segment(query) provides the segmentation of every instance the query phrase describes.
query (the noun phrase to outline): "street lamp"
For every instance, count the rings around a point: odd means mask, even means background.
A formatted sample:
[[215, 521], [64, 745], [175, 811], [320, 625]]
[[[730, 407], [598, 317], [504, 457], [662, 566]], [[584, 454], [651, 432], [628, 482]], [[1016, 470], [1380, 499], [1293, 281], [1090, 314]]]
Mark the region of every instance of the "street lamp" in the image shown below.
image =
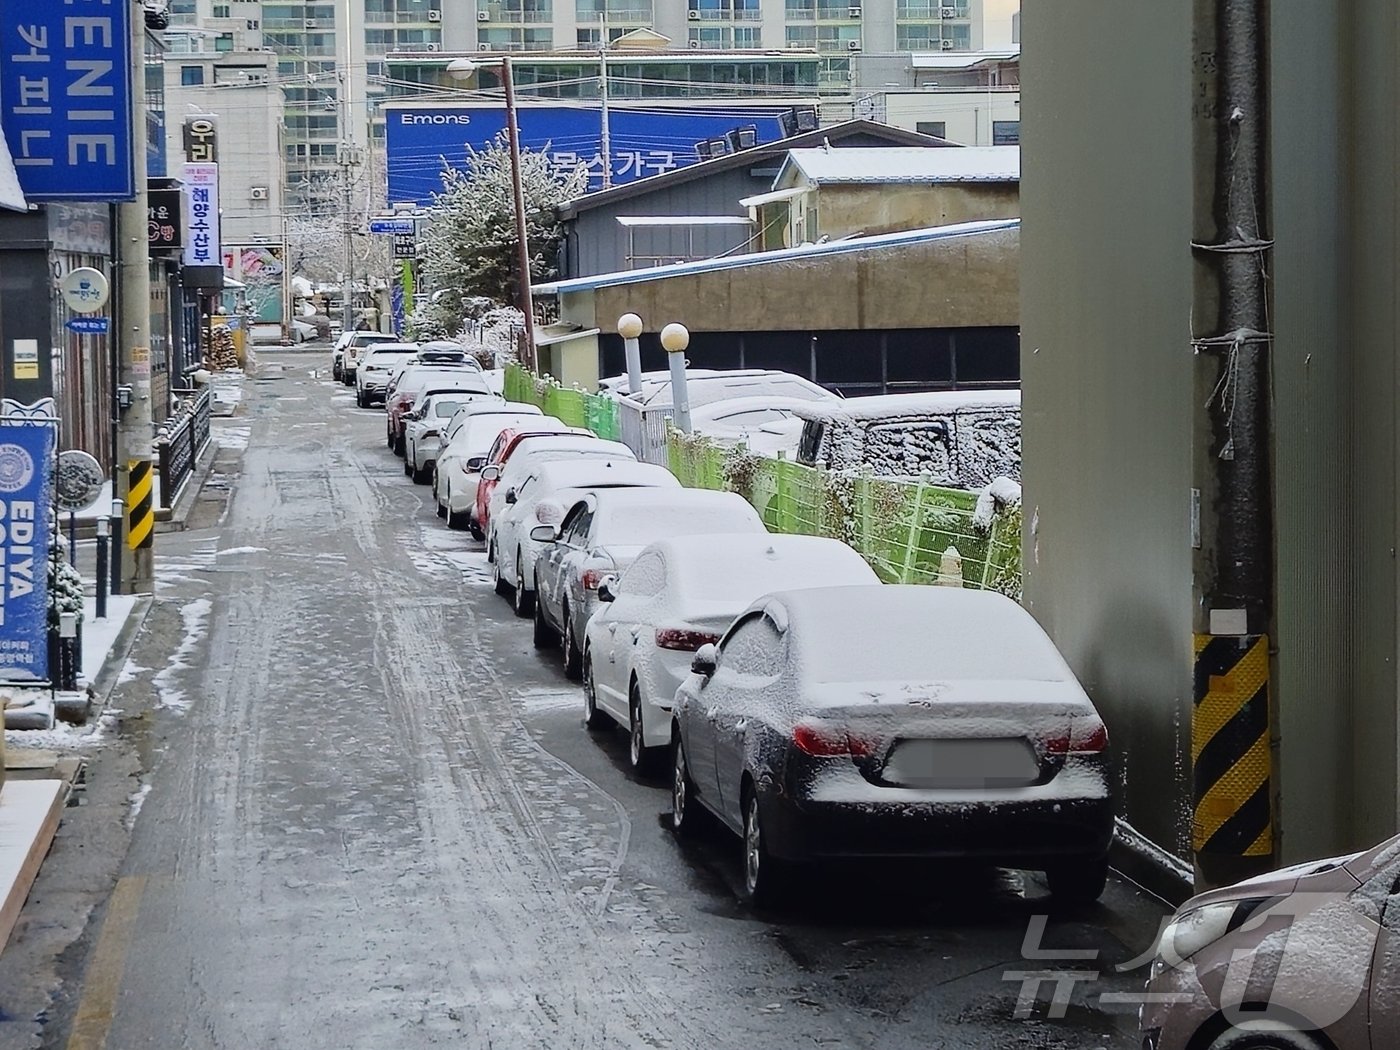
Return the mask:
[[617, 324], [618, 333], [623, 338], [630, 395], [640, 395], [641, 379], [640, 356], [638, 339], [643, 330], [643, 321], [636, 313], [627, 313], [619, 317]]
[[660, 341], [668, 356], [672, 384], [673, 412], [674, 424], [684, 433], [689, 434], [691, 430], [690, 411], [686, 381], [686, 368], [685, 351], [688, 347], [690, 336], [688, 329], [682, 324], [673, 322], [666, 325], [660, 333]]
[[510, 59], [507, 55], [488, 63], [481, 63], [465, 58], [454, 59], [447, 66], [447, 74], [459, 83], [470, 80], [479, 69], [499, 65], [503, 85], [513, 190], [518, 259], [520, 307], [522, 311], [526, 348], [526, 365], [533, 371], [537, 371], [529, 250], [527, 240], [526, 215], [520, 165], [519, 132]]

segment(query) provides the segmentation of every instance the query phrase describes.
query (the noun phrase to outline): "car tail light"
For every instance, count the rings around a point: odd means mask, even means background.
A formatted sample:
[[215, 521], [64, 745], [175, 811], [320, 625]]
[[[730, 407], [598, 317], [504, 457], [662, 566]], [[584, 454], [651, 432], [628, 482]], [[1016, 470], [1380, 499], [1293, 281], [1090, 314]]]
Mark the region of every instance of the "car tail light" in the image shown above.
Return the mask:
[[716, 644], [719, 640], [719, 635], [713, 633], [681, 628], [658, 628], [655, 633], [655, 642], [658, 647], [666, 650], [694, 652], [706, 644]]
[[797, 724], [793, 731], [793, 741], [799, 750], [815, 757], [866, 757], [874, 753], [877, 745], [874, 739], [850, 732], [842, 726], [818, 720], [808, 720]]
[[582, 572], [581, 577], [582, 586], [587, 590], [596, 590], [599, 586], [603, 578], [607, 575], [607, 571], [596, 569], [587, 569]]
[[1106, 726], [1097, 715], [1072, 716], [1069, 734], [1057, 733], [1044, 739], [1045, 748], [1048, 753], [1059, 755], [1090, 755], [1102, 753], [1107, 748], [1109, 740]]

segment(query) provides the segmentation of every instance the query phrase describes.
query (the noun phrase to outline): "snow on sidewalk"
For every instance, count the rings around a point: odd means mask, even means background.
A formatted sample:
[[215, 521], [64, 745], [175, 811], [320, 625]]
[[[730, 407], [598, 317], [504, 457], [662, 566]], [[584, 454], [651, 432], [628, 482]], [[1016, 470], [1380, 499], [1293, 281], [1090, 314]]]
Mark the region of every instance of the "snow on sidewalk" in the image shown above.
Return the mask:
[[95, 597], [87, 594], [84, 609], [81, 684], [91, 685], [96, 682], [119, 636], [139, 600], [139, 595], [109, 595], [107, 603], [107, 615], [105, 619], [97, 619]]

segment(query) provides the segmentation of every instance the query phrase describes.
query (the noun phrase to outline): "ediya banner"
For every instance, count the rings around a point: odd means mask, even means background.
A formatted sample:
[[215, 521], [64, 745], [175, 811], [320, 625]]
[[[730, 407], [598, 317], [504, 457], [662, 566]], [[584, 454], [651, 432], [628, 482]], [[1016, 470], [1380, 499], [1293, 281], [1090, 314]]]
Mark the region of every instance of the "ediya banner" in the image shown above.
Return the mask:
[[183, 175], [185, 202], [185, 244], [183, 260], [185, 266], [205, 266], [222, 267], [223, 262], [220, 241], [218, 175], [218, 165], [214, 163], [185, 163], [183, 167]]
[[[613, 185], [618, 185], [698, 162], [696, 142], [723, 137], [729, 131], [752, 125], [757, 127], [757, 143], [766, 143], [783, 137], [780, 115], [793, 107], [790, 100], [783, 106], [724, 106], [664, 108], [663, 103], [646, 109], [611, 108], [609, 122]], [[432, 193], [440, 192], [444, 158], [452, 167], [465, 168], [468, 148], [484, 148], [506, 128], [504, 108], [491, 106], [397, 107], [385, 106], [389, 201], [430, 205]], [[602, 110], [577, 106], [521, 105], [517, 111], [522, 148], [547, 153], [560, 171], [586, 167], [591, 191], [602, 187]]]
[[51, 528], [52, 471], [55, 453], [56, 427], [48, 421], [0, 422], [0, 681], [48, 681], [48, 539]]
[[0, 119], [25, 196], [32, 201], [83, 200], [131, 200], [135, 195], [135, 169], [132, 146], [131, 12], [140, 9], [131, 3], [106, 0], [45, 0], [41, 2], [0, 4]]

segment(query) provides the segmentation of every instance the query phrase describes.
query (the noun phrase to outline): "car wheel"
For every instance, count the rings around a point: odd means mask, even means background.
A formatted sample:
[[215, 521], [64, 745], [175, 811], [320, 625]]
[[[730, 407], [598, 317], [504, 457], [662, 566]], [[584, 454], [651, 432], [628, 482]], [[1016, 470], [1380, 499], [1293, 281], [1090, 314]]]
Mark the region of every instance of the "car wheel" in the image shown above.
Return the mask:
[[786, 867], [769, 854], [762, 824], [761, 809], [757, 793], [749, 783], [743, 794], [743, 887], [746, 900], [757, 907], [771, 906], [777, 901], [784, 887]]
[[437, 477], [435, 475], [433, 479], [432, 490], [432, 495], [435, 506], [436, 515], [441, 519], [447, 517], [446, 509], [438, 491]]
[[1322, 1050], [1323, 1045], [1312, 1034], [1288, 1022], [1262, 1018], [1246, 1022], [1247, 1028], [1232, 1027], [1218, 1036], [1208, 1045], [1208, 1050]]
[[405, 436], [401, 433], [394, 437], [393, 449], [396, 455], [402, 456], [405, 455]]
[[634, 678], [629, 691], [629, 763], [634, 771], [641, 776], [651, 776], [655, 771], [659, 749], [646, 746], [639, 684]]
[[1106, 884], [1109, 866], [1108, 857], [1084, 859], [1062, 863], [1046, 870], [1046, 879], [1052, 896], [1057, 902], [1070, 905], [1087, 905], [1096, 902], [1102, 894]]
[[504, 597], [510, 594], [512, 589], [502, 576], [500, 569], [500, 563], [498, 558], [493, 557], [489, 559], [493, 566], [493, 577], [496, 593]]
[[564, 625], [562, 643], [564, 670], [567, 678], [576, 681], [580, 679], [582, 671], [582, 656], [575, 641], [570, 611], [566, 603], [562, 610], [562, 621]]
[[524, 585], [523, 562], [523, 554], [518, 551], [516, 562], [516, 585], [514, 589], [513, 606], [516, 616], [520, 618], [525, 618], [531, 615], [535, 604], [535, 597], [533, 592], [526, 589]]
[[341, 381], [341, 370], [338, 365], [334, 365], [332, 369], [332, 375], [333, 381]]
[[673, 769], [671, 799], [672, 806], [670, 827], [673, 833], [682, 838], [693, 836], [700, 827], [703, 811], [696, 799], [695, 786], [689, 772], [684, 749], [678, 730], [673, 730]]
[[537, 596], [534, 608], [533, 619], [533, 644], [535, 649], [540, 650], [551, 648], [558, 644], [559, 640], [558, 636], [548, 624], [544, 617], [543, 608], [543, 603], [539, 601]]
[[414, 468], [411, 459], [405, 457], [403, 464], [403, 474], [406, 476], [412, 476], [414, 473]]
[[593, 670], [591, 649], [584, 652], [583, 663], [584, 724], [588, 730], [597, 731], [611, 727], [614, 723], [611, 717], [597, 708], [596, 701], [596, 683]]
[[427, 484], [431, 479], [431, 469], [427, 467], [418, 468], [420, 467], [411, 467], [412, 478], [415, 484]]
[[467, 527], [463, 521], [464, 515], [456, 512], [452, 512], [449, 507], [444, 514], [447, 519], [448, 528], [459, 531]]
[[386, 445], [391, 451], [394, 447], [394, 435], [393, 437], [392, 427], [386, 424]]
[[484, 541], [485, 535], [483, 531], [477, 523], [468, 516], [467, 526], [473, 538], [478, 541]]

